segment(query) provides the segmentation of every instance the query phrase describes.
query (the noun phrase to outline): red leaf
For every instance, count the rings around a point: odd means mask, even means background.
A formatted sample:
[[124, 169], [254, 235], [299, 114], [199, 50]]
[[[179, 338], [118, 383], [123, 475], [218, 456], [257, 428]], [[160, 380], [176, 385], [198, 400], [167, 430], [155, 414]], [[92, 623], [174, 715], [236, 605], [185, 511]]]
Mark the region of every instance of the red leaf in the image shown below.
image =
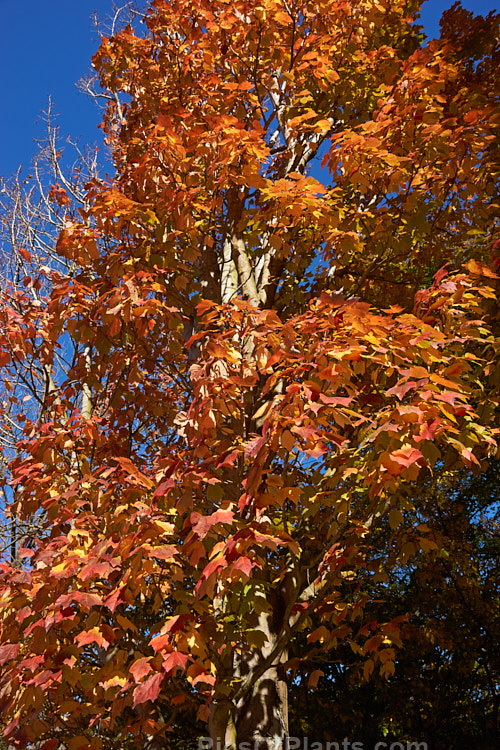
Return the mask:
[[160, 673], [156, 673], [147, 680], [136, 687], [133, 694], [133, 706], [134, 708], [139, 705], [148, 701], [155, 701], [158, 697], [160, 693], [162, 684], [164, 679], [164, 675]]
[[398, 476], [403, 470], [408, 468], [417, 462], [424, 459], [423, 455], [419, 450], [409, 446], [405, 448], [394, 451], [390, 454], [386, 453], [382, 455], [381, 460], [382, 465], [388, 470], [391, 475]]
[[106, 598], [105, 603], [106, 606], [113, 614], [120, 603], [124, 601], [125, 586], [121, 586]]
[[13, 659], [18, 655], [20, 648], [20, 644], [5, 644], [0, 646], [0, 666]]
[[162, 650], [170, 644], [171, 638], [170, 634], [166, 634], [160, 635], [153, 638], [150, 643], [150, 644], [156, 653]]
[[160, 634], [151, 640], [151, 645], [155, 651], [160, 651], [166, 646], [170, 644], [171, 638], [171, 634], [182, 630], [187, 620], [193, 619], [192, 615], [188, 613], [172, 616], [163, 627]]
[[168, 490], [175, 486], [174, 480], [169, 478], [160, 484], [155, 490], [153, 494], [154, 497], [162, 497], [167, 495]]
[[438, 419], [436, 419], [431, 422], [424, 424], [421, 429], [420, 435], [414, 437], [415, 442], [419, 442], [422, 440], [433, 440], [437, 428], [441, 425], [441, 421]]
[[168, 675], [170, 674], [177, 668], [185, 669], [187, 663], [189, 658], [188, 654], [180, 653], [182, 652], [173, 651], [168, 654], [165, 659], [163, 663], [163, 668]]
[[147, 657], [142, 657], [134, 662], [129, 669], [136, 683], [140, 682], [143, 677], [144, 677], [152, 671], [152, 668]]
[[349, 397], [330, 397], [320, 392], [319, 397], [320, 401], [326, 404], [336, 406], [342, 406], [347, 407], [351, 404], [353, 399]]
[[439, 269], [434, 275], [434, 283], [437, 284], [446, 276], [448, 276], [448, 272], [446, 268], [447, 267], [444, 267]]
[[3, 731], [3, 735], [4, 737], [8, 737], [12, 732], [15, 729], [19, 726], [20, 720], [20, 716], [18, 715], [5, 727]]
[[76, 591], [69, 594], [61, 596], [57, 601], [56, 604], [62, 608], [67, 606], [74, 602], [75, 602], [90, 610], [94, 606], [102, 606], [103, 604], [102, 598], [95, 594], [80, 591]]
[[391, 460], [401, 465], [406, 468], [408, 467], [420, 459], [423, 459], [423, 455], [420, 450], [413, 448], [409, 447], [403, 449], [397, 450], [391, 453], [390, 456]]
[[51, 739], [47, 741], [40, 747], [40, 750], [56, 750], [56, 749], [60, 744], [60, 739]]
[[258, 454], [261, 448], [266, 442], [267, 438], [263, 436], [252, 439], [246, 446], [245, 451], [245, 457], [250, 458], [255, 458]]
[[239, 570], [243, 572], [249, 578], [252, 568], [257, 564], [249, 558], [242, 555], [233, 565], [233, 570]]
[[195, 591], [198, 596], [202, 596], [204, 591], [205, 591], [208, 579], [218, 570], [222, 568], [226, 567], [227, 563], [226, 559], [218, 555], [214, 560], [210, 561], [207, 565], [202, 571], [200, 579], [195, 587]]
[[386, 395], [390, 396], [394, 395], [401, 400], [402, 400], [408, 391], [416, 387], [417, 383], [414, 381], [410, 381], [405, 383], [399, 384], [391, 388], [386, 391]]
[[233, 520], [234, 514], [231, 510], [226, 510], [220, 509], [208, 516], [203, 516], [195, 511], [191, 515], [191, 522], [193, 526], [193, 530], [201, 539], [204, 538], [212, 526], [219, 523], [229, 523]]
[[82, 567], [78, 575], [78, 576], [81, 581], [85, 581], [94, 578], [107, 578], [110, 570], [110, 565], [106, 562], [102, 562], [94, 561]]
[[184, 625], [188, 620], [193, 619], [193, 615], [189, 613], [184, 613], [186, 614], [176, 615], [170, 618], [162, 629], [162, 634], [169, 632], [174, 633], [179, 631], [183, 629]]
[[455, 403], [456, 399], [461, 397], [461, 394], [455, 392], [447, 391], [443, 393], [439, 393], [435, 395], [435, 399], [441, 401], [445, 402], [453, 406]]
[[310, 426], [293, 426], [291, 429], [292, 432], [299, 435], [303, 440], [307, 441], [311, 436], [315, 436], [320, 434], [318, 427], [309, 425]]
[[167, 560], [171, 559], [176, 555], [178, 551], [174, 545], [165, 545], [157, 547], [151, 548], [148, 553], [148, 555], [157, 559]]

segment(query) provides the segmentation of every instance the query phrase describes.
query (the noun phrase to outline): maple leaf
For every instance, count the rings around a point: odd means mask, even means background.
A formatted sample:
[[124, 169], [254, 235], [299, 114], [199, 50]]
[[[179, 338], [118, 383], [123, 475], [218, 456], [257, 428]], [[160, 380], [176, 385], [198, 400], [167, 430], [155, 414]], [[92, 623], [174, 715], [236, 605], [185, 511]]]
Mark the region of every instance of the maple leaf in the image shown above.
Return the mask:
[[414, 463], [423, 457], [422, 453], [417, 449], [409, 447], [406, 447], [390, 453], [390, 458], [393, 462], [397, 463], [406, 468]]
[[145, 681], [141, 683], [134, 689], [133, 696], [133, 704], [134, 708], [138, 705], [142, 704], [148, 701], [155, 702], [161, 691], [162, 684], [165, 677], [162, 673], [156, 673]]
[[14, 644], [6, 644], [0, 645], [0, 666], [11, 660], [15, 658], [18, 654], [20, 650], [20, 646], [19, 642]]
[[75, 641], [79, 646], [83, 646], [88, 645], [94, 643], [100, 647], [106, 648], [110, 645], [98, 627], [95, 627], [87, 631], [83, 631], [76, 636]]
[[242, 572], [246, 577], [250, 577], [252, 569], [256, 564], [256, 562], [245, 556], [241, 556], [235, 561], [232, 566], [232, 570], [238, 570]]
[[129, 668], [130, 672], [134, 678], [135, 682], [137, 683], [141, 682], [142, 678], [144, 677], [152, 671], [149, 658], [143, 657], [136, 660]]
[[193, 531], [198, 535], [200, 539], [204, 538], [213, 526], [219, 523], [229, 523], [233, 520], [234, 514], [232, 510], [226, 510], [220, 509], [208, 516], [200, 516], [202, 515], [194, 511], [191, 515], [191, 520]]
[[60, 596], [56, 602], [57, 606], [64, 608], [73, 603], [77, 603], [90, 610], [95, 606], [101, 606], [103, 603], [102, 599], [96, 594], [79, 591], [73, 591], [75, 592]]
[[256, 458], [258, 455], [261, 449], [266, 443], [267, 441], [265, 436], [260, 436], [262, 437], [255, 438], [248, 442], [245, 448], [245, 456], [249, 458]]
[[167, 675], [171, 675], [175, 670], [177, 668], [184, 670], [189, 659], [188, 654], [181, 653], [176, 651], [172, 651], [165, 656], [163, 663], [163, 668]]

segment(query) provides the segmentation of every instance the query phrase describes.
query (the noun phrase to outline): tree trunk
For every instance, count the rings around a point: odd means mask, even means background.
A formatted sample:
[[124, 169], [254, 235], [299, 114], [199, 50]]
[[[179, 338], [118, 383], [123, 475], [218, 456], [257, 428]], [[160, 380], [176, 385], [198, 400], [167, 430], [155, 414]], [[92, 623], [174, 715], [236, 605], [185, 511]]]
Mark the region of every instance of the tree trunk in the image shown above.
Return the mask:
[[220, 701], [214, 704], [209, 724], [211, 746], [212, 750], [285, 750], [288, 731], [287, 684], [278, 678], [278, 670], [274, 667], [267, 671], [257, 681], [247, 696], [236, 706], [229, 701]]
[[232, 674], [243, 682], [249, 681], [250, 686], [240, 698], [232, 700], [222, 695], [213, 701], [209, 727], [212, 750], [284, 750], [288, 733], [288, 718], [287, 685], [281, 673], [281, 665], [288, 657], [286, 650], [273, 660], [273, 664], [254, 680], [251, 676], [258, 673], [260, 667], [272, 654], [275, 648], [278, 635], [273, 629], [273, 617], [268, 614], [258, 615], [258, 629], [266, 635], [267, 641], [263, 647], [246, 654], [232, 654]]
[[[271, 666], [257, 681], [250, 693], [238, 709], [236, 723], [237, 729], [238, 749], [243, 750], [282, 750], [286, 747], [285, 739], [288, 735], [288, 719], [287, 688], [286, 681], [279, 679], [278, 668]], [[246, 742], [248, 746], [242, 744]]]

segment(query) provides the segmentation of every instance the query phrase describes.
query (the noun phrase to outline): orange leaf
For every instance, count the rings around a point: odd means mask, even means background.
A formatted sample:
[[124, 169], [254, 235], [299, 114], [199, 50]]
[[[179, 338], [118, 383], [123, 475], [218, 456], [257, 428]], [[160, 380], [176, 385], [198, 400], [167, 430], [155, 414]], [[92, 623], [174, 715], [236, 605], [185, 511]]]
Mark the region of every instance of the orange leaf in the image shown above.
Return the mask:
[[312, 672], [309, 677], [308, 682], [308, 688], [312, 689], [316, 688], [320, 677], [324, 676], [324, 672], [322, 670], [318, 669]]

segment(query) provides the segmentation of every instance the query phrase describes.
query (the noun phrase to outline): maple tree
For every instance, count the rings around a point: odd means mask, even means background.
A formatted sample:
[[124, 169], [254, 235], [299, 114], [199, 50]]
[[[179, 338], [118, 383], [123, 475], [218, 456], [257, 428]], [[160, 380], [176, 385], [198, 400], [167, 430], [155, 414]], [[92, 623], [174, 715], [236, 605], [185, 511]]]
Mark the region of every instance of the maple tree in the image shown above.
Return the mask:
[[[168, 734], [183, 711], [195, 708], [213, 743], [229, 750], [250, 741], [263, 750], [278, 747], [288, 732], [286, 680], [311, 657], [348, 645], [365, 656], [363, 677], [392, 675], [402, 617], [377, 622], [367, 618], [373, 583], [385, 582], [393, 566], [437, 547], [426, 526], [408, 523], [415, 487], [461, 465], [479, 473], [497, 450], [498, 328], [495, 307], [498, 259], [498, 16], [473, 21], [457, 3], [443, 18], [441, 39], [424, 44], [417, 25], [418, 0], [259, 0], [157, 0], [146, 10], [144, 30], [129, 25], [103, 40], [93, 62], [110, 101], [103, 122], [116, 170], [110, 181], [91, 180], [78, 214], [71, 214], [72, 196], [59, 184], [50, 197], [67, 216], [56, 248], [71, 270], [54, 269], [42, 298], [14, 285], [2, 295], [0, 359], [6, 378], [35, 361], [47, 378], [36, 419], [5, 389], [25, 430], [10, 467], [16, 519], [37, 519], [38, 531], [0, 570], [0, 697], [6, 741], [17, 747], [168, 747]], [[312, 661], [308, 683], [314, 687], [321, 674]]]

